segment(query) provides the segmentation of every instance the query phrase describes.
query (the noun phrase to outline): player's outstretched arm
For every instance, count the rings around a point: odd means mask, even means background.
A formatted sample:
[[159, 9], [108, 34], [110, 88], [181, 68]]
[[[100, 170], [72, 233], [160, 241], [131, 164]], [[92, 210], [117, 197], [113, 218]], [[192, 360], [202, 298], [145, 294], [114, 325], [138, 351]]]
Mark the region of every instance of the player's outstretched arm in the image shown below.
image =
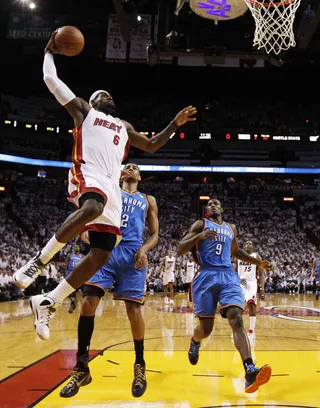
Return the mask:
[[135, 256], [135, 268], [140, 269], [144, 267], [148, 262], [147, 253], [150, 249], [154, 248], [158, 242], [159, 238], [159, 228], [158, 213], [158, 209], [156, 201], [154, 197], [148, 194], [147, 198], [149, 207], [148, 208], [147, 216], [147, 220], [149, 232], [149, 238], [145, 241], [141, 247], [137, 252]]
[[181, 126], [190, 121], [195, 121], [197, 118], [191, 117], [197, 113], [196, 108], [192, 106], [188, 106], [179, 112], [178, 113], [170, 124], [163, 130], [150, 139], [146, 137], [137, 132], [129, 122], [123, 121], [125, 123], [130, 141], [133, 146], [143, 151], [150, 153], [154, 153], [160, 148], [167, 143], [173, 133]]
[[79, 126], [82, 122], [91, 108], [88, 103], [80, 98], [77, 98], [75, 95], [65, 83], [58, 78], [53, 55], [57, 53], [57, 51], [54, 42], [56, 32], [54, 32], [45, 48], [45, 52], [43, 66], [43, 79], [51, 93], [52, 93], [60, 104], [66, 108], [71, 117], [73, 117], [75, 127]]
[[231, 251], [231, 255], [245, 262], [247, 262], [258, 266], [267, 270], [271, 270], [273, 267], [271, 263], [265, 260], [259, 260], [251, 256], [245, 251], [243, 249], [239, 248], [237, 240], [237, 231], [236, 227], [232, 223], [231, 227], [233, 230], [234, 234], [234, 238], [232, 242]]

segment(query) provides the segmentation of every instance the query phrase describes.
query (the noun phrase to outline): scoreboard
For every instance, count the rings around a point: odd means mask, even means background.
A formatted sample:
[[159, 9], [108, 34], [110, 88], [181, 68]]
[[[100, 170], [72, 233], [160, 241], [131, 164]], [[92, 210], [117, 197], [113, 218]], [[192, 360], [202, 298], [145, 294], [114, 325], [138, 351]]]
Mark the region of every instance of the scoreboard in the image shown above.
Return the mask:
[[[299, 134], [282, 134], [276, 133], [242, 132], [240, 133], [235, 130], [231, 130], [225, 133], [222, 129], [211, 131], [195, 131], [187, 129], [186, 131], [178, 129], [178, 131], [172, 134], [171, 138], [189, 141], [201, 140], [206, 141], [213, 140], [217, 142], [240, 142], [244, 144], [250, 141], [254, 141], [286, 143], [314, 143], [320, 141], [319, 135], [309, 134], [302, 132]], [[12, 120], [4, 120], [5, 126], [37, 132], [41, 132], [68, 133], [72, 133], [72, 130], [63, 127], [49, 126], [38, 124], [23, 123]], [[140, 133], [146, 137], [151, 138], [155, 136], [157, 132], [152, 130], [150, 131], [141, 131]]]
[[[243, 133], [233, 132], [225, 133], [217, 131], [218, 132], [191, 132], [193, 131], [180, 132], [178, 131], [171, 136], [171, 138], [186, 140], [207, 140], [236, 142], [240, 141], [244, 143], [250, 141], [277, 142], [288, 142], [292, 143], [301, 142], [306, 143], [312, 142], [316, 142], [320, 141], [319, 135], [301, 134], [290, 135], [286, 134], [258, 133]], [[157, 132], [139, 132], [148, 137], [153, 137]]]

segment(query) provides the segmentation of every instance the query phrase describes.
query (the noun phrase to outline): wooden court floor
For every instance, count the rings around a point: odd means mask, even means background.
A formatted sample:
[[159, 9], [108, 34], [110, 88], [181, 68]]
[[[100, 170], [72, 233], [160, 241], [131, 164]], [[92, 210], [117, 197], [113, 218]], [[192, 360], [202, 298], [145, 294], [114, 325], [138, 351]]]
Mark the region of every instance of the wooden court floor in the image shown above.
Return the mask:
[[[155, 407], [159, 408], [220, 407], [320, 407], [320, 302], [315, 301], [314, 295], [268, 295], [266, 300], [259, 303], [259, 314], [257, 320], [257, 339], [252, 345], [253, 354], [258, 366], [268, 363], [273, 369], [271, 381], [253, 394], [244, 394], [244, 372], [240, 358], [234, 347], [228, 322], [217, 315], [214, 332], [201, 346], [199, 363], [195, 367], [189, 364], [187, 354], [190, 338], [197, 321], [188, 307], [185, 294], [176, 295], [174, 307], [165, 305], [162, 297], [158, 294], [148, 295], [143, 311], [146, 323], [145, 353], [148, 387], [143, 397], [137, 400], [131, 396], [134, 355], [130, 330], [123, 303], [112, 299], [112, 294], [107, 294], [97, 311], [91, 349], [91, 359], [90, 366], [93, 382], [82, 388], [75, 397], [68, 399], [59, 398], [59, 393], [74, 365], [77, 342], [78, 309], [72, 314], [68, 314], [68, 301], [58, 310], [51, 324], [51, 340], [44, 342], [38, 339], [33, 329], [33, 319], [27, 300], [0, 304], [1, 349], [0, 349], [0, 408], [55, 407]], [[248, 328], [248, 316], [244, 315], [245, 324]]]

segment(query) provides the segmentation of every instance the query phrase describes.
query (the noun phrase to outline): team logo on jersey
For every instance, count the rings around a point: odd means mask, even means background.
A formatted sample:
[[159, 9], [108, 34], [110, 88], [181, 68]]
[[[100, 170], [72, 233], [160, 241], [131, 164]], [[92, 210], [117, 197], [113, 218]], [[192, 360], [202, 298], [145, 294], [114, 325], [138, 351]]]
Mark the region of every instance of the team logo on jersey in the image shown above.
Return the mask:
[[246, 262], [240, 260], [239, 263], [239, 265], [244, 266], [250, 266], [251, 265], [256, 266], [250, 263]]
[[98, 117], [96, 117], [94, 121], [93, 126], [97, 126], [104, 127], [111, 130], [115, 131], [118, 133], [120, 133], [122, 126], [119, 126], [114, 123], [115, 122], [110, 122], [106, 120], [102, 119]]

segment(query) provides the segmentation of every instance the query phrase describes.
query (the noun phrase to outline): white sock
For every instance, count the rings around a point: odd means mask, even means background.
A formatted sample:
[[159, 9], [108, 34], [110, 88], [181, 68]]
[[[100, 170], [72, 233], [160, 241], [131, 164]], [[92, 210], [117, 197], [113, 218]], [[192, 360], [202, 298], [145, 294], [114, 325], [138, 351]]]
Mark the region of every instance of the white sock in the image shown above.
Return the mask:
[[52, 259], [54, 255], [60, 251], [66, 244], [67, 243], [62, 243], [58, 241], [57, 241], [55, 234], [49, 241], [46, 245], [41, 251], [40, 258], [39, 256], [40, 261], [44, 264], [46, 264]]
[[254, 333], [255, 329], [256, 321], [256, 316], [250, 316], [250, 331], [251, 329]]
[[56, 304], [60, 304], [63, 303], [63, 300], [76, 290], [76, 289], [71, 286], [66, 280], [63, 280], [54, 290], [47, 294], [52, 299], [53, 299]]

